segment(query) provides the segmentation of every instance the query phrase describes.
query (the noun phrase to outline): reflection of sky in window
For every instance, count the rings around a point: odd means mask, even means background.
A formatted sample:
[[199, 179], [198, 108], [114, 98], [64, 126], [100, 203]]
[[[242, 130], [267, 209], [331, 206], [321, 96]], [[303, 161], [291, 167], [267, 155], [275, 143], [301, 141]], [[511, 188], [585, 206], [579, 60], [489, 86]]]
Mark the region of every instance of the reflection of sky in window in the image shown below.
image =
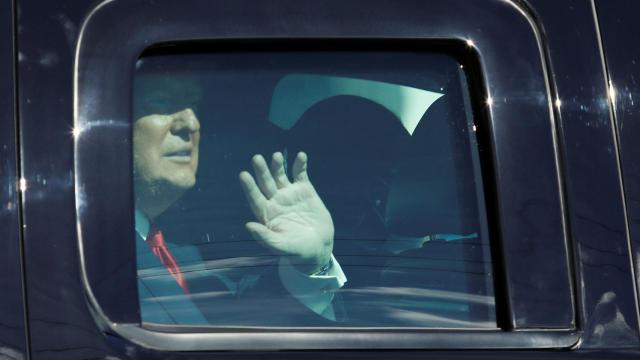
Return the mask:
[[304, 74], [290, 74], [281, 79], [274, 89], [269, 117], [272, 122], [286, 130], [292, 128], [306, 110], [318, 102], [335, 96], [346, 95], [361, 97], [383, 106], [395, 115], [411, 136], [430, 106], [444, 94], [437, 93], [407, 86], [368, 80], [340, 77]]

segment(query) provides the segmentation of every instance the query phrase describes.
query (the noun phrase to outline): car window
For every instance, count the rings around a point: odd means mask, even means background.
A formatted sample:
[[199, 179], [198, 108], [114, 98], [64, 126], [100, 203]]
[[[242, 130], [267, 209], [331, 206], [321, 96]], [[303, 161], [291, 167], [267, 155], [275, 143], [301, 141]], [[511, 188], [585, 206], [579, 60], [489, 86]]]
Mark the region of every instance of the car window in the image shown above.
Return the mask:
[[476, 130], [482, 124], [473, 114], [464, 64], [449, 55], [432, 52], [271, 51], [237, 52], [159, 53], [143, 55], [136, 64], [133, 106], [133, 139], [138, 285], [142, 320], [149, 323], [228, 326], [345, 326], [467, 328], [496, 328], [492, 262], [482, 175], [486, 151], [476, 140]]

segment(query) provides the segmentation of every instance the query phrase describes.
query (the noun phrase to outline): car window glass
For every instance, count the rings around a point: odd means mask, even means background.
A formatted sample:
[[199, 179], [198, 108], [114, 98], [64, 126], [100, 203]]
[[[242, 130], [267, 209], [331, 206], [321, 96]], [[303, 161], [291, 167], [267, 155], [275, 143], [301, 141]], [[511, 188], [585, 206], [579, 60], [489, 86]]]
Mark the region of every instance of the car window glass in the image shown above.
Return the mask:
[[496, 328], [492, 262], [480, 159], [487, 156], [475, 137], [478, 122], [470, 105], [469, 82], [462, 63], [442, 53], [399, 51], [231, 52], [161, 53], [141, 57], [137, 62], [132, 109], [138, 281], [142, 321], [151, 323], [226, 326], [356, 326], [387, 327]]

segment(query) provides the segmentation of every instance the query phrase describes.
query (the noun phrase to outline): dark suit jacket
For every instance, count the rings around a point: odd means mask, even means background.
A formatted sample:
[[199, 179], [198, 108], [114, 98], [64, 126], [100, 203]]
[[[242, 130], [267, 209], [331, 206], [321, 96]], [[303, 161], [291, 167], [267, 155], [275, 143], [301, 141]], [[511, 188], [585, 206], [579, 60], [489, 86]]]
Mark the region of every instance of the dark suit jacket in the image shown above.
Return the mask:
[[[137, 263], [138, 273], [138, 286], [141, 316], [142, 321], [164, 324], [185, 324], [202, 325], [207, 324], [207, 320], [195, 306], [191, 296], [187, 296], [157, 257], [151, 251], [149, 247], [140, 236], [136, 234]], [[188, 263], [189, 258], [196, 260], [199, 256], [196, 251], [184, 248], [178, 248], [170, 243], [166, 243], [169, 249], [176, 259], [180, 257], [179, 263]]]
[[[207, 267], [207, 262], [203, 260], [196, 246], [188, 244], [179, 245], [166, 241], [167, 246], [180, 266], [191, 293], [186, 295], [159, 260], [140, 236], [136, 236], [138, 278], [141, 318], [143, 322], [167, 324], [238, 326], [314, 326], [336, 324], [314, 313], [286, 291], [279, 278], [276, 265], [270, 266], [258, 272], [248, 271], [241, 276], [234, 279], [225, 276], [224, 269]], [[344, 317], [340, 307], [335, 305], [339, 319]]]

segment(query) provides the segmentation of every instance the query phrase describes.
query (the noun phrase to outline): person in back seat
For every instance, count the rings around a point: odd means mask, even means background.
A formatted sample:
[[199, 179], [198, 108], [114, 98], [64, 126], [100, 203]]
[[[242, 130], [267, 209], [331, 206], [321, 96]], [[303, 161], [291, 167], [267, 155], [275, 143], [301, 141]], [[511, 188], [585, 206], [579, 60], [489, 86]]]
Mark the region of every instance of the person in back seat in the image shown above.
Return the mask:
[[[333, 292], [345, 283], [346, 277], [332, 254], [334, 229], [331, 216], [307, 176], [307, 156], [302, 151], [298, 154], [292, 167], [291, 180], [285, 172], [285, 161], [281, 153], [273, 153], [270, 167], [261, 155], [254, 155], [251, 161], [254, 175], [246, 171], [240, 173], [239, 180], [256, 219], [246, 223], [246, 229], [253, 238], [281, 257], [275, 278], [279, 281], [262, 281], [260, 276], [245, 277], [238, 284], [200, 268], [198, 279], [192, 283], [193, 274], [184, 272], [183, 265], [203, 262], [194, 246], [175, 247], [171, 239], [165, 239], [162, 230], [155, 225], [154, 221], [195, 185], [199, 158], [200, 122], [194, 109], [201, 95], [196, 81], [176, 74], [153, 70], [141, 74], [137, 80], [133, 129], [134, 176], [140, 300], [143, 321], [163, 323], [193, 324], [224, 323], [223, 315], [235, 312], [234, 304], [249, 303], [255, 308], [257, 290], [261, 287], [276, 293], [280, 292], [294, 298], [305, 311], [328, 320], [336, 320], [332, 304]], [[243, 302], [230, 302], [231, 308], [210, 305], [194, 306], [190, 303], [201, 293], [215, 292], [222, 297], [243, 298]], [[205, 309], [216, 309], [212, 315]], [[258, 320], [260, 326], [260, 315], [251, 317]], [[270, 309], [258, 309], [263, 314]], [[272, 306], [284, 306], [284, 302]]]

